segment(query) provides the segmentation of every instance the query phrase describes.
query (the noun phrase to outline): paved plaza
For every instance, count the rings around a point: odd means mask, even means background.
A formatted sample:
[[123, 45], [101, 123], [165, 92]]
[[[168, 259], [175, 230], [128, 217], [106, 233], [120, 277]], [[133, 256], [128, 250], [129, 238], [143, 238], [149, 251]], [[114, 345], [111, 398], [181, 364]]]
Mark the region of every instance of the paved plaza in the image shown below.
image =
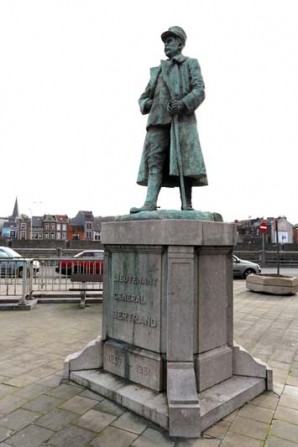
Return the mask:
[[76, 303], [60, 304], [40, 304], [30, 311], [0, 311], [0, 447], [152, 447], [156, 446], [165, 447], [291, 447], [298, 446], [298, 295], [286, 297], [268, 296], [247, 291], [244, 280], [236, 280], [234, 284], [234, 339], [252, 354], [271, 365], [274, 372], [274, 391], [264, 393], [203, 433], [203, 438], [187, 440], [173, 438], [153, 424], [100, 396], [72, 383], [62, 380], [63, 359], [69, 354], [82, 349], [86, 343], [101, 334], [102, 304], [93, 304], [82, 310]]

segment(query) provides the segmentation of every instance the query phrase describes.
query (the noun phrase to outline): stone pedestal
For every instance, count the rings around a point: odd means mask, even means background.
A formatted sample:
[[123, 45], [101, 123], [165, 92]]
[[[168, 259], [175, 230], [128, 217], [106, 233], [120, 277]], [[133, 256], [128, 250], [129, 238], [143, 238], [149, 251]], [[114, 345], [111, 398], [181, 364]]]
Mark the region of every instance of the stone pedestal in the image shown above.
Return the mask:
[[202, 431], [261, 392], [272, 387], [272, 376], [271, 371], [240, 348], [233, 346], [233, 294], [232, 251], [235, 239], [234, 225], [218, 222], [177, 219], [122, 221], [103, 223], [102, 240], [105, 250], [103, 316], [103, 336], [87, 346], [86, 350], [68, 357], [65, 363], [65, 375], [140, 414], [168, 429], [171, 436], [193, 437], [200, 436]]

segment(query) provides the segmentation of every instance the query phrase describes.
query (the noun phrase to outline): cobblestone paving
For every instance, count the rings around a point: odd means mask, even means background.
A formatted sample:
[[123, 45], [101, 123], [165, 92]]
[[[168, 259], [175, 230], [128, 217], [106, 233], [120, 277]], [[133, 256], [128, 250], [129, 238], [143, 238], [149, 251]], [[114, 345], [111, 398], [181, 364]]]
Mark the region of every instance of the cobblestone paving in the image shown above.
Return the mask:
[[264, 393], [206, 431], [202, 438], [186, 440], [169, 437], [167, 433], [153, 424], [98, 395], [80, 386], [62, 380], [63, 359], [69, 354], [82, 349], [86, 343], [95, 338], [101, 333], [102, 304], [93, 304], [85, 309], [80, 309], [77, 304], [65, 304], [39, 305], [30, 311], [10, 311], [0, 312], [1, 339], [0, 344], [0, 447], [155, 447], [293, 447], [298, 445], [298, 296], [287, 297], [267, 296], [250, 292], [245, 289], [245, 280], [234, 281], [234, 339], [255, 356], [268, 363], [274, 369], [274, 391]]

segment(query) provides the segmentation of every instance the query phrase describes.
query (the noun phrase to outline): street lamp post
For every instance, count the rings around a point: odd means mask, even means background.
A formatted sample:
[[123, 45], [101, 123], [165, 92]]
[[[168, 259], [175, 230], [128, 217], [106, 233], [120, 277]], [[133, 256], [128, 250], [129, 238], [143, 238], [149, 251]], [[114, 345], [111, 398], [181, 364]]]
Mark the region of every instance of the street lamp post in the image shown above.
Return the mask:
[[277, 248], [277, 275], [281, 274], [280, 273], [280, 254], [279, 245], [278, 228], [278, 219], [280, 218], [276, 218], [275, 221], [276, 240]]

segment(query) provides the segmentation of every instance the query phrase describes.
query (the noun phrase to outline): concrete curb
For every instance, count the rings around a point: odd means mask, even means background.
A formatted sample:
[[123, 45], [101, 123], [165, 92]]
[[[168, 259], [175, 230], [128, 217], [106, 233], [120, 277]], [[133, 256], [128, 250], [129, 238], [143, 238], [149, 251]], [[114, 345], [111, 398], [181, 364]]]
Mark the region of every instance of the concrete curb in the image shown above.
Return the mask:
[[16, 301], [4, 302], [0, 302], [0, 310], [5, 310], [9, 311], [14, 310], [30, 310], [36, 306], [38, 302], [37, 298], [32, 300], [26, 300], [25, 304], [19, 301], [20, 300]]

